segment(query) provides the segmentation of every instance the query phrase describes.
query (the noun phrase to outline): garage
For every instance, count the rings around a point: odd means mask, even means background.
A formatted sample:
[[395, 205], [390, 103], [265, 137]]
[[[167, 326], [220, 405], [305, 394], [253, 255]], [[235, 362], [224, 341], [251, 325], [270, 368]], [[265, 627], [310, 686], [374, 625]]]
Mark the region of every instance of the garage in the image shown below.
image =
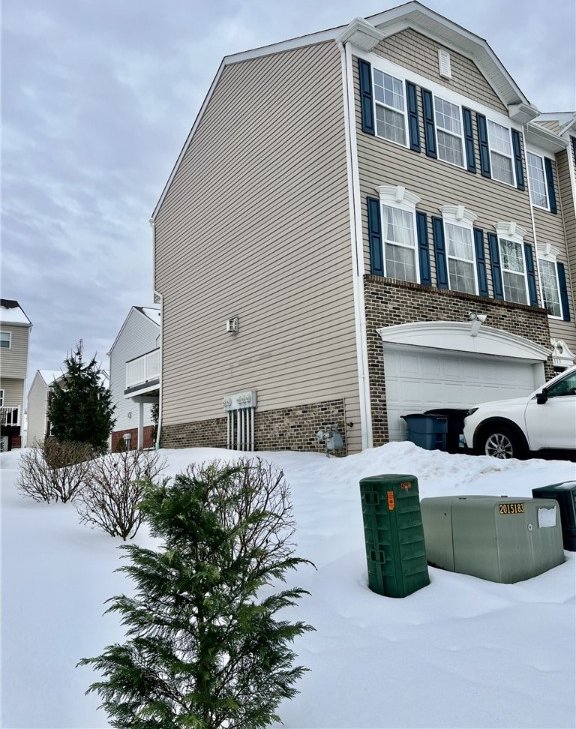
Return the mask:
[[473, 335], [471, 327], [467, 324], [444, 322], [427, 322], [385, 328], [378, 331], [383, 341], [387, 408], [390, 440], [402, 440], [406, 438], [406, 425], [400, 416], [411, 413], [420, 413], [433, 408], [468, 408], [479, 402], [525, 396], [545, 381], [543, 364], [549, 352], [531, 341], [500, 330], [484, 327]]

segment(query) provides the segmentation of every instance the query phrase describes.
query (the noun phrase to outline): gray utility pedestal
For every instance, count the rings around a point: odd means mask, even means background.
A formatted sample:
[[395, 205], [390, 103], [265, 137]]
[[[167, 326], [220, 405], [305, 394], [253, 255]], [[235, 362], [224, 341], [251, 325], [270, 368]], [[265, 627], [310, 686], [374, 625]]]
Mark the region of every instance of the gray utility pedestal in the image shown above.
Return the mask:
[[551, 499], [514, 498], [479, 495], [427, 498], [421, 501], [422, 516], [428, 564], [448, 570], [502, 583], [512, 583], [536, 576], [562, 563], [564, 559], [560, 514], [557, 502]]

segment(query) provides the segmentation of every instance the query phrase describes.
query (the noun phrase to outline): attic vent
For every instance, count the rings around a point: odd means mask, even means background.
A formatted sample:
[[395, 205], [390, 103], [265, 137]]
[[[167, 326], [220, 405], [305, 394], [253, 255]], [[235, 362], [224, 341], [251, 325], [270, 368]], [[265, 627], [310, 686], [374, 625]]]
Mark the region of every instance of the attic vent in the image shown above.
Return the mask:
[[451, 69], [451, 61], [449, 52], [440, 48], [438, 51], [439, 65], [439, 72], [441, 76], [448, 78], [452, 78]]

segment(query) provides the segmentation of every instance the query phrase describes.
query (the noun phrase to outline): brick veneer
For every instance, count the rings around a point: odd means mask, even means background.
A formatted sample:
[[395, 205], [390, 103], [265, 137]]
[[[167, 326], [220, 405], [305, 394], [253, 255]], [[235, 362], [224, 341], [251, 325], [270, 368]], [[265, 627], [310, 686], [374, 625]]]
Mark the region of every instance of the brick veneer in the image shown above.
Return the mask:
[[[346, 454], [345, 419], [345, 406], [343, 398], [326, 402], [315, 403], [268, 411], [255, 411], [255, 450], [284, 450], [324, 452], [325, 446], [317, 442], [316, 437], [318, 430], [329, 425], [335, 425], [343, 436], [344, 446], [336, 455]], [[161, 446], [169, 448], [192, 447], [227, 447], [227, 418], [223, 418], [163, 426], [161, 430]]]
[[[138, 432], [137, 428], [113, 431], [111, 438], [111, 451], [116, 452], [121, 447], [123, 447], [123, 434], [130, 434], [131, 438], [131, 448], [136, 450], [138, 441]], [[152, 448], [154, 445], [153, 435], [154, 427], [150, 425], [143, 428], [143, 448]]]
[[[544, 309], [494, 300], [447, 290], [441, 290], [407, 282], [401, 282], [377, 276], [364, 276], [368, 362], [374, 447], [388, 442], [388, 426], [386, 410], [386, 389], [385, 385], [383, 343], [376, 330], [383, 327], [423, 321], [448, 321], [461, 322], [467, 319], [468, 312], [472, 310], [488, 314], [488, 325], [526, 338], [537, 344], [551, 349], [549, 328], [547, 314]], [[550, 357], [545, 364], [546, 380], [555, 375]]]

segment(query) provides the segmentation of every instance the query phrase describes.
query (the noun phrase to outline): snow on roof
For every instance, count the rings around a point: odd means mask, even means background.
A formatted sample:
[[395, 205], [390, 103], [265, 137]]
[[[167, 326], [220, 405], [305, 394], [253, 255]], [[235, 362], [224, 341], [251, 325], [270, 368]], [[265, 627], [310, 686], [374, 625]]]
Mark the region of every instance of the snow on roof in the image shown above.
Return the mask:
[[59, 379], [63, 374], [62, 370], [55, 371], [51, 370], [38, 370], [39, 373], [46, 384], [48, 385], [52, 384], [55, 380]]
[[22, 309], [16, 300], [0, 299], [0, 322], [6, 324], [26, 325], [31, 327], [31, 322]]
[[159, 308], [149, 307], [134, 307], [138, 309], [159, 326], [161, 325], [161, 312]]

